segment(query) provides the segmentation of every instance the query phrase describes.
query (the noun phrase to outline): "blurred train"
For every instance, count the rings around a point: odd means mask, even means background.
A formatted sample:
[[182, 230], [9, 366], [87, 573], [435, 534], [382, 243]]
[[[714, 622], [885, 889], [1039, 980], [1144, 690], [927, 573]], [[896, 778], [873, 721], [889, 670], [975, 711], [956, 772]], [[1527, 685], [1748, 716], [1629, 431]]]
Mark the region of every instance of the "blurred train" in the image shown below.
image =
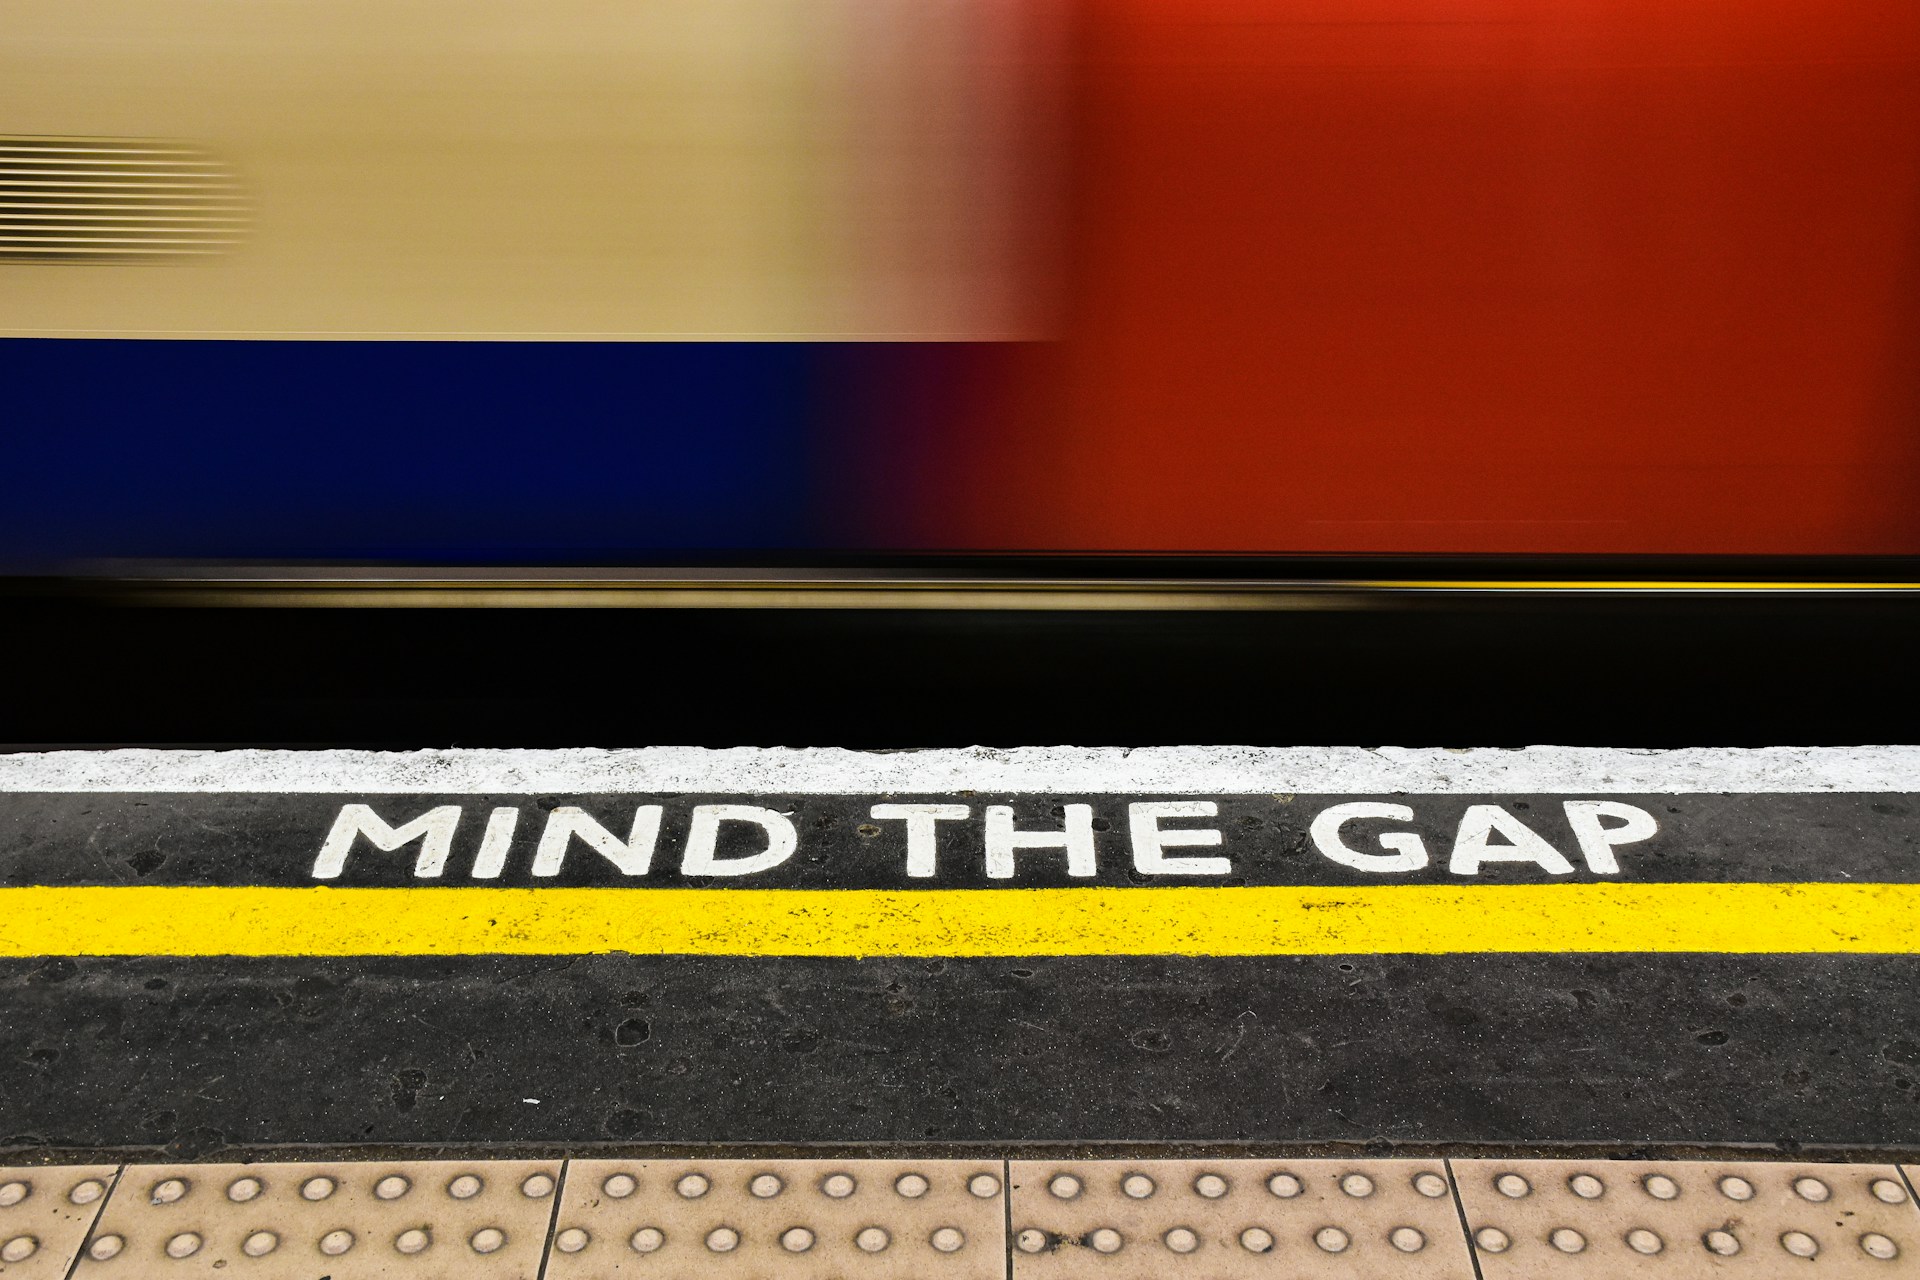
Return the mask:
[[0, 43], [0, 561], [13, 574], [201, 558], [431, 565], [668, 564], [704, 557], [1053, 552], [1300, 556], [1872, 556], [1920, 554], [1920, 10], [1907, 0], [155, 0], [151, 0], [7, 0]]
[[274, 1274], [825, 1275], [1335, 1275], [1783, 1275], [1772, 1249], [1833, 1274], [1915, 1275], [1920, 1134], [1920, 757], [1914, 744], [1920, 688], [1920, 0], [0, 0], [0, 1057], [0, 1275]]

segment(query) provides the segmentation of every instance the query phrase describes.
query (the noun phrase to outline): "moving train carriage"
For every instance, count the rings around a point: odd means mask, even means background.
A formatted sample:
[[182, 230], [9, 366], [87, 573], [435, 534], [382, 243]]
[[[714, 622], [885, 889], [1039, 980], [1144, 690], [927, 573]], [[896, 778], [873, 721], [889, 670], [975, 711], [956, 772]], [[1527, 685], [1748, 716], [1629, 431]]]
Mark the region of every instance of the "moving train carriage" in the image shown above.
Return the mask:
[[660, 0], [12, 3], [0, 28], [0, 641], [9, 677], [0, 706], [0, 1276], [1220, 1276], [1907, 1275], [1920, 1268], [1916, 747], [1912, 748], [1920, 403], [1920, 10], [1875, 0], [1588, 4], [1526, 0]]

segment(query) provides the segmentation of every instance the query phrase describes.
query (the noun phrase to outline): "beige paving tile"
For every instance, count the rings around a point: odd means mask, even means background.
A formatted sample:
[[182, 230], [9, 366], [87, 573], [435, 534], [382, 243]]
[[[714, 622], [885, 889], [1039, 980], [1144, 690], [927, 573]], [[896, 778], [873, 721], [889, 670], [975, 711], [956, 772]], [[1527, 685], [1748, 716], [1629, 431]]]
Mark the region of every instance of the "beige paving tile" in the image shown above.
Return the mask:
[[0, 1168], [0, 1277], [10, 1280], [64, 1280], [87, 1231], [101, 1211], [117, 1173], [117, 1165]]
[[928, 1160], [572, 1161], [546, 1280], [606, 1280], [631, 1276], [774, 1280], [1001, 1280], [1005, 1271], [1005, 1217], [1001, 1162]]
[[1190, 1276], [1216, 1280], [1266, 1276], [1302, 1280], [1344, 1276], [1354, 1280], [1472, 1280], [1472, 1271], [1443, 1164], [1436, 1160], [1184, 1160], [1160, 1161], [1015, 1162], [1010, 1168], [1015, 1280], [1154, 1280]]
[[[116, 1184], [114, 1166], [0, 1169], [0, 1280], [64, 1280], [79, 1254], [76, 1277], [202, 1276], [350, 1280], [360, 1277], [538, 1277], [573, 1280], [642, 1276], [697, 1280], [1001, 1280], [1010, 1251], [1018, 1280], [1350, 1277], [1354, 1280], [1472, 1280], [1446, 1167], [1437, 1161], [1016, 1161], [1005, 1190], [998, 1161], [595, 1161], [569, 1163], [508, 1161], [129, 1166]], [[1451, 1170], [1473, 1231], [1483, 1280], [1554, 1280], [1558, 1277], [1920, 1277], [1920, 1207], [1892, 1164], [1460, 1160]]]
[[89, 1239], [75, 1276], [96, 1280], [202, 1276], [256, 1280], [351, 1280], [396, 1277], [418, 1280], [536, 1280], [548, 1232], [561, 1164], [554, 1161], [402, 1162], [127, 1166]]
[[1715, 1276], [1826, 1276], [1836, 1280], [1920, 1276], [1920, 1216], [1893, 1165], [1750, 1162], [1656, 1162], [1461, 1160], [1452, 1165], [1484, 1280], [1548, 1280], [1560, 1277], [1664, 1276], [1679, 1280]]

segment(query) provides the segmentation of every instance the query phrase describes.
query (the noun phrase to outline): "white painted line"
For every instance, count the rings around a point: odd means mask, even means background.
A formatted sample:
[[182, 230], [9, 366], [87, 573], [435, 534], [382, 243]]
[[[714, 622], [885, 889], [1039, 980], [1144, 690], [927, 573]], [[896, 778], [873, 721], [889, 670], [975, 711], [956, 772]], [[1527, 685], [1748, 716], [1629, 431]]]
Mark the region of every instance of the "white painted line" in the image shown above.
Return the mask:
[[1906, 792], [1920, 790], [1920, 746], [1693, 748], [1672, 751], [1544, 746], [1512, 749], [1186, 747], [1129, 749], [1076, 747], [972, 748], [880, 753], [827, 748], [456, 749], [398, 753], [351, 751], [69, 751], [0, 755], [0, 792], [180, 792], [524, 794], [704, 793], [944, 795], [959, 792], [1071, 794], [1466, 794], [1511, 793], [1649, 794], [1695, 792]]

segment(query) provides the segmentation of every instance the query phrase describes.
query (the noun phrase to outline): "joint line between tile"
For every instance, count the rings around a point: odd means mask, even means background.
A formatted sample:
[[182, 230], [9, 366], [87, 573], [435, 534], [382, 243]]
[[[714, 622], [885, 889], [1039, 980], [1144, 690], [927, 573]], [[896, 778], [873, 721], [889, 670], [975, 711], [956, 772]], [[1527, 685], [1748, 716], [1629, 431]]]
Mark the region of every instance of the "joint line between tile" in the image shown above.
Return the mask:
[[128, 1166], [117, 1165], [113, 1175], [86, 1230], [82, 1235], [63, 1274], [63, 1280], [72, 1280], [98, 1228], [107, 1207], [113, 1198]]
[[1003, 1210], [1003, 1250], [1005, 1261], [1005, 1280], [1014, 1280], [1014, 1251], [1011, 1210], [1011, 1177], [1010, 1160], [1003, 1159], [1002, 1166], [1001, 1195]]
[[1477, 1252], [1458, 1187], [1456, 1174], [1450, 1158], [1443, 1158], [1442, 1163], [1445, 1170], [1449, 1191], [1462, 1232], [1463, 1239], [1475, 1280], [1484, 1280]]
[[571, 1163], [570, 1159], [562, 1159], [556, 1175], [548, 1226], [537, 1273], [537, 1280], [545, 1280], [557, 1232], [557, 1224], [563, 1201], [565, 1186]]

